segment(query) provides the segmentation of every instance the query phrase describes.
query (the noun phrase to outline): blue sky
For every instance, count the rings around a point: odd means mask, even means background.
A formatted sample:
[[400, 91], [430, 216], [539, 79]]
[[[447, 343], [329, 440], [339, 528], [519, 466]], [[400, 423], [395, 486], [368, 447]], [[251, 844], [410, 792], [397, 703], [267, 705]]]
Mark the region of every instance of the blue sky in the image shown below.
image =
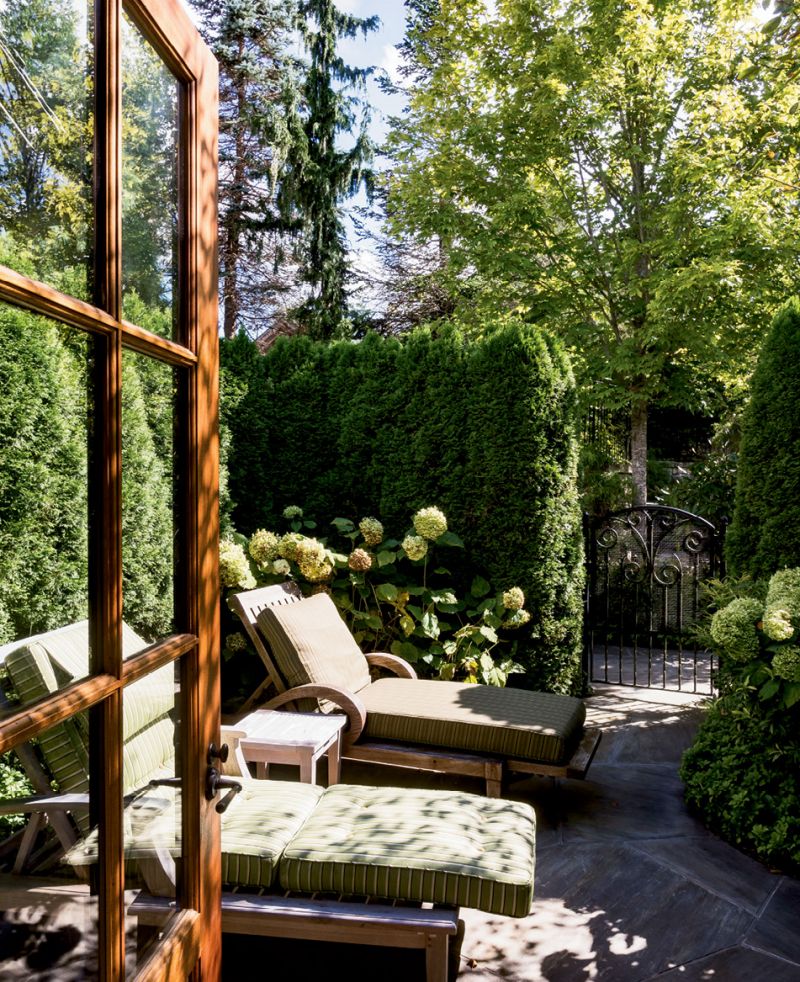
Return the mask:
[[[405, 6], [402, 0], [390, 0], [382, 4], [372, 0], [339, 0], [336, 5], [341, 11], [360, 17], [367, 17], [377, 14], [381, 20], [380, 29], [368, 35], [366, 39], [359, 35], [358, 39], [340, 42], [340, 51], [347, 63], [355, 67], [375, 66], [382, 69], [395, 79], [399, 56], [395, 47], [403, 38], [405, 23]], [[386, 115], [401, 113], [403, 103], [402, 98], [386, 96], [374, 82], [370, 82], [368, 89], [368, 100], [373, 105], [372, 136], [379, 144], [387, 134]]]

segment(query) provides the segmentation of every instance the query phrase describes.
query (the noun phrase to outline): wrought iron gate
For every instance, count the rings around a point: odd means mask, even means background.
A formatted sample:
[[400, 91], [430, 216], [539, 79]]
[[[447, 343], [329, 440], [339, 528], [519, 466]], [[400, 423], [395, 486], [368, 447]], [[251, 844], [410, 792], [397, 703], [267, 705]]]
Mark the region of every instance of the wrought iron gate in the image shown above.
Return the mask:
[[664, 506], [647, 505], [616, 512], [598, 519], [587, 520], [587, 583], [585, 621], [585, 667], [590, 680], [626, 685], [644, 686], [712, 693], [714, 682], [713, 654], [699, 648], [688, 630], [700, 613], [700, 585], [705, 578], [722, 575], [722, 535], [709, 521], [688, 512]]

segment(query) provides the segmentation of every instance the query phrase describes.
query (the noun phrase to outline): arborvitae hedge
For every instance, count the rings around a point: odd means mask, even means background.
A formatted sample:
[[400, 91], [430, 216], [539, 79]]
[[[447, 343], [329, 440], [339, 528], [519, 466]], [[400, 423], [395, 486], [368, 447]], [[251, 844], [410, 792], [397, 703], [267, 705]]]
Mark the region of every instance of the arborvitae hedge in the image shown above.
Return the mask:
[[469, 341], [450, 328], [437, 336], [422, 328], [401, 342], [370, 336], [360, 343], [319, 344], [303, 338], [281, 340], [261, 359], [243, 338], [222, 344], [223, 422], [230, 433], [229, 467], [234, 526], [248, 535], [260, 527], [284, 530], [280, 512], [289, 504], [298, 504], [320, 523], [322, 536], [334, 517], [379, 516], [391, 535], [402, 537], [415, 509], [437, 504], [467, 545], [463, 568], [453, 572], [465, 581], [481, 570], [498, 590], [521, 585], [532, 615], [521, 658], [531, 686], [574, 692], [580, 688], [582, 560], [581, 520], [576, 489], [576, 447], [573, 423], [575, 383], [560, 346], [532, 326], [514, 323], [489, 330], [483, 341]]
[[800, 372], [800, 299], [792, 298], [776, 316], [760, 354], [751, 385], [751, 397], [744, 417], [738, 469], [734, 517], [726, 538], [726, 556], [730, 573], [765, 577], [782, 568], [800, 566]]
[[[54, 628], [87, 617], [87, 525], [87, 444], [91, 413], [87, 394], [91, 341], [84, 335], [12, 306], [0, 303], [0, 643]], [[174, 393], [171, 369], [126, 351], [122, 387], [124, 617], [143, 636], [151, 639], [172, 629], [173, 532], [172, 439]]]
[[87, 342], [83, 336], [73, 336], [74, 354], [64, 344], [65, 331], [24, 311], [0, 303], [0, 539], [0, 642], [46, 630], [86, 616], [86, 385], [78, 364], [82, 353], [85, 360]]

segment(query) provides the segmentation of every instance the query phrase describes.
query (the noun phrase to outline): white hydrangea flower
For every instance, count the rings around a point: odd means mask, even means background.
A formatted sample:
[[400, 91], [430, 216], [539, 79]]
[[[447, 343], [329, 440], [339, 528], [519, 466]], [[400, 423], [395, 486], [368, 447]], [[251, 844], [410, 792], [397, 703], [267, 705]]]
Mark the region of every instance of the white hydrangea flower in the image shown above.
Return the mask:
[[421, 509], [415, 513], [412, 520], [414, 528], [418, 535], [428, 540], [433, 541], [437, 539], [447, 531], [447, 520], [442, 511], [435, 507], [430, 507]]
[[424, 537], [409, 535], [402, 540], [401, 547], [411, 561], [422, 560], [428, 552], [428, 546]]

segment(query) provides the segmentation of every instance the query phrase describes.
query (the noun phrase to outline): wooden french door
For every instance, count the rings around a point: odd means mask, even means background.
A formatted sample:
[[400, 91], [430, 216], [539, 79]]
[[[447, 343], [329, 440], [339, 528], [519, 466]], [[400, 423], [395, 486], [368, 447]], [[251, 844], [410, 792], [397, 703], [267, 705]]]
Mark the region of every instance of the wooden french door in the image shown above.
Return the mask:
[[[0, 308], [7, 324], [24, 315], [30, 338], [56, 330], [68, 350], [85, 343], [91, 417], [87, 423], [86, 595], [91, 657], [89, 673], [27, 707], [0, 717], [0, 753], [38, 737], [78, 715], [88, 721], [90, 824], [96, 830], [99, 854], [91, 890], [97, 913], [96, 974], [103, 980], [219, 977], [220, 963], [220, 856], [218, 816], [204, 794], [209, 744], [219, 742], [217, 332], [216, 176], [217, 172], [217, 67], [179, 0], [12, 0], [0, 5], [0, 74], [6, 81], [6, 111], [0, 121], [0, 169], [10, 182], [0, 219]], [[125, 866], [124, 707], [126, 687], [170, 665], [175, 665], [176, 772], [180, 783], [181, 841], [174, 914], [144, 958], [132, 967]], [[150, 489], [147, 469], [124, 485], [125, 450], [134, 440], [123, 424], [125, 399], [132, 407], [125, 418], [147, 420], [170, 444], [170, 453], [157, 462], [158, 438], [149, 452], [172, 496], [171, 514], [164, 518], [170, 573], [168, 586], [145, 595], [129, 568], [149, 570], [141, 556], [154, 532], [135, 512]], [[40, 197], [50, 200], [33, 235], [30, 214], [41, 205], [14, 176], [16, 169], [39, 167]], [[80, 220], [80, 168], [86, 170], [86, 255], [73, 258], [75, 224]], [[149, 625], [141, 651], [123, 650], [128, 612]], [[65, 24], [86, 40], [63, 56], [56, 49]], [[82, 122], [70, 118], [65, 93], [71, 87], [76, 105], [85, 94], [88, 109]], [[80, 72], [69, 71], [78, 49], [86, 55]], [[73, 259], [86, 276], [65, 274]], [[42, 126], [34, 133], [33, 113], [41, 115]]]

